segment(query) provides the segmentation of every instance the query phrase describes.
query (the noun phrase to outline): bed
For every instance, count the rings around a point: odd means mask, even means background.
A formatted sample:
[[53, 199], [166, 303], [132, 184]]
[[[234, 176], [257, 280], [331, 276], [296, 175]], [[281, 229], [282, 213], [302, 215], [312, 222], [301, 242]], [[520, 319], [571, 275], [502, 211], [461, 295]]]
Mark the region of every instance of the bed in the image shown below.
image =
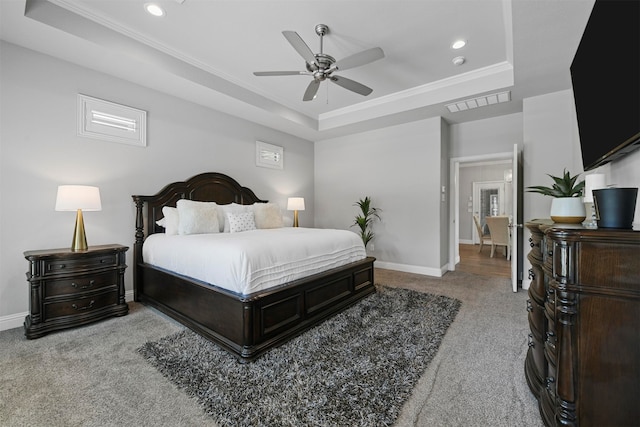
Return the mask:
[[220, 173], [209, 172], [197, 175], [185, 181], [168, 184], [158, 193], [150, 196], [132, 195], [136, 208], [134, 258], [134, 299], [159, 310], [234, 354], [242, 362], [251, 361], [272, 347], [279, 345], [351, 305], [374, 291], [374, 257], [367, 257], [277, 285], [246, 294], [228, 289], [144, 261], [144, 241], [155, 234], [165, 232], [162, 222], [164, 207], [175, 207], [181, 199], [203, 202], [215, 202], [220, 205], [251, 205], [268, 202], [257, 197], [252, 190], [242, 186], [232, 178]]

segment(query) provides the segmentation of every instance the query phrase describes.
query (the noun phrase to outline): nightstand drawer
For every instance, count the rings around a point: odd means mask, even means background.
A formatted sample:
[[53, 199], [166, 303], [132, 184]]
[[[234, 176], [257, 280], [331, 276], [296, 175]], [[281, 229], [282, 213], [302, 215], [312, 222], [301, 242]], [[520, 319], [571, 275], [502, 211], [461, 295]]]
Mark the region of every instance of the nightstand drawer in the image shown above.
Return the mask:
[[102, 293], [83, 298], [75, 299], [66, 301], [47, 303], [44, 304], [44, 314], [45, 320], [55, 318], [66, 316], [81, 315], [87, 314], [109, 306], [115, 306], [118, 301], [118, 293], [115, 291]]
[[109, 287], [117, 288], [118, 273], [114, 271], [110, 271], [104, 273], [98, 274], [72, 277], [63, 279], [47, 280], [43, 287], [45, 300], [54, 297], [69, 295], [76, 295], [83, 292], [96, 291]]
[[79, 258], [61, 259], [47, 259], [43, 261], [43, 275], [45, 276], [55, 274], [70, 274], [84, 270], [94, 270], [98, 268], [116, 266], [118, 261], [117, 254], [113, 253], [114, 254], [106, 254], [98, 256], [87, 256]]

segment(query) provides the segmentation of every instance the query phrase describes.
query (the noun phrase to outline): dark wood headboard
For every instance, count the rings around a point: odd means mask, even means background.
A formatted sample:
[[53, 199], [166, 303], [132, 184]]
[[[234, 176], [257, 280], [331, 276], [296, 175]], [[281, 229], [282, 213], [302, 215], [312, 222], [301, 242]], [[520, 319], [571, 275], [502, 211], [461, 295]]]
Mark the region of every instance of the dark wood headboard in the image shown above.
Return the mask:
[[147, 236], [165, 230], [155, 223], [163, 217], [162, 208], [168, 206], [175, 207], [178, 200], [185, 199], [197, 201], [214, 202], [221, 204], [235, 203], [240, 204], [266, 203], [268, 201], [259, 199], [251, 189], [242, 186], [232, 178], [220, 173], [211, 172], [199, 174], [182, 182], [174, 182], [165, 186], [161, 191], [152, 196], [132, 195], [136, 208], [136, 243], [139, 239], [143, 240]]

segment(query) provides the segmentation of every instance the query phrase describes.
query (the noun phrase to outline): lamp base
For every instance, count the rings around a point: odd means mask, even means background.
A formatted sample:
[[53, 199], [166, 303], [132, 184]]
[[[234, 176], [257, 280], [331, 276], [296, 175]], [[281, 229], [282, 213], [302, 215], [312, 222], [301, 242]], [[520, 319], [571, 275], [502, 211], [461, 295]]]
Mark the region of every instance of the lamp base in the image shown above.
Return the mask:
[[77, 213], [76, 220], [73, 238], [71, 248], [71, 252], [76, 252], [87, 251], [88, 247], [87, 243], [86, 236], [83, 219], [82, 210], [78, 208]]
[[298, 217], [298, 211], [296, 210], [294, 210], [294, 216], [293, 227], [297, 227], [299, 226]]

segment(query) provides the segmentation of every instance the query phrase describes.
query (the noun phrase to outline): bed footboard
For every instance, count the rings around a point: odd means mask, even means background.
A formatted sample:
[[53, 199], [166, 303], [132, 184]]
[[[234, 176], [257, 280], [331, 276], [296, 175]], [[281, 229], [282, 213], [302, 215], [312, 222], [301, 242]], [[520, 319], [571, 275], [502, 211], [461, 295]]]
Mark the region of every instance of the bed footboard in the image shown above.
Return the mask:
[[230, 292], [144, 264], [138, 266], [142, 280], [137, 295], [142, 302], [154, 307], [233, 353], [243, 362], [250, 361], [274, 346], [279, 345], [374, 292], [374, 257], [365, 259], [275, 288], [246, 297], [240, 297]]

